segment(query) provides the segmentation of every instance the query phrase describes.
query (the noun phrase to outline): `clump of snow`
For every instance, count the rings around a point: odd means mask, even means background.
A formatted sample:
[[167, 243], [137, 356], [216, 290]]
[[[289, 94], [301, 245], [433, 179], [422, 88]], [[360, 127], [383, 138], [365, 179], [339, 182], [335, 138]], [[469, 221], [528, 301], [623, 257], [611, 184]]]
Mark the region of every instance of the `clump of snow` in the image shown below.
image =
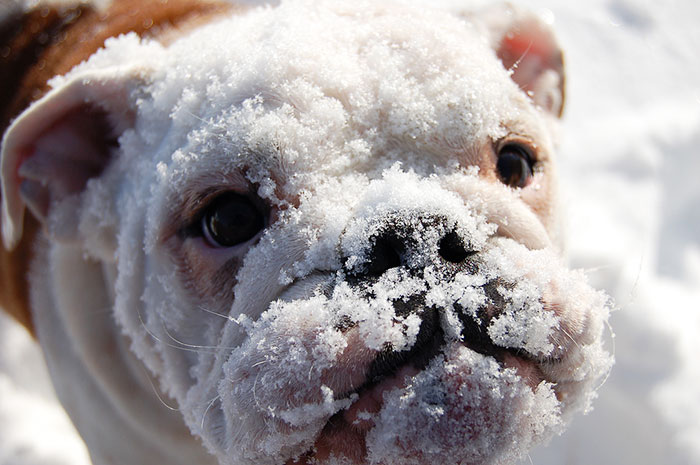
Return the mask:
[[[333, 390], [325, 384], [311, 381], [322, 380], [334, 366], [338, 357], [347, 346], [347, 340], [341, 332], [327, 324], [335, 319], [334, 310], [321, 295], [304, 301], [295, 301], [286, 305], [282, 302], [274, 303], [249, 330], [250, 336], [243, 345], [232, 352], [229, 362], [224, 366], [225, 378], [220, 389], [222, 405], [226, 412], [231, 429], [236, 432], [235, 442], [238, 450], [228, 450], [226, 461], [232, 463], [274, 463], [305, 452], [330, 416], [350, 405], [351, 399], [335, 399]], [[260, 415], [264, 415], [264, 427], [260, 420]]]

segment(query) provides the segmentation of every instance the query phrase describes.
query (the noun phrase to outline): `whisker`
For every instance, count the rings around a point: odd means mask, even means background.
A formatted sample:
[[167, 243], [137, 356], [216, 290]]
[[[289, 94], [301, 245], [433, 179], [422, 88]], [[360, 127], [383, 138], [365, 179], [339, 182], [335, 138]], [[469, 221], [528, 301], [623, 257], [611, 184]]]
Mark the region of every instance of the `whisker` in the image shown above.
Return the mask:
[[142, 365], [142, 368], [145, 374], [148, 381], [152, 388], [154, 393], [162, 405], [168, 409], [172, 411], [179, 411], [179, 407], [174, 407], [165, 402], [156, 386], [155, 385], [151, 377], [150, 373], [146, 367]]
[[[188, 115], [201, 122], [207, 124], [211, 124], [214, 122], [206, 120], [203, 118], [188, 110], [184, 110]], [[222, 141], [229, 143], [232, 142], [227, 138], [223, 135], [217, 133], [213, 130], [208, 133], [208, 135], [212, 135], [218, 138]], [[215, 129], [217, 128], [213, 128], [211, 129]]]
[[[157, 342], [167, 347], [168, 347], [180, 350], [193, 352], [198, 353], [217, 353], [214, 351], [205, 351], [200, 349], [196, 349], [185, 346], [187, 345], [181, 346], [175, 345], [164, 341], [156, 335], [148, 328], [143, 319], [141, 313], [140, 309], [137, 309], [137, 314], [142, 327], [143, 327], [147, 334]], [[175, 342], [181, 344], [180, 342], [176, 340], [169, 334], [167, 335]], [[162, 327], [165, 329], [164, 322]]]
[[264, 410], [264, 406], [262, 406], [257, 397], [257, 393], [256, 391], [258, 380], [259, 380], [260, 372], [258, 371], [254, 382], [252, 391], [253, 397], [254, 402], [257, 407]]
[[[497, 232], [494, 235], [494, 237], [500, 237], [511, 238], [517, 241], [516, 237], [517, 237], [514, 233], [514, 232], [508, 225], [504, 223], [503, 224], [493, 223], [497, 225], [498, 229], [498, 230], [502, 230], [503, 232], [507, 234], [507, 236], [502, 235]], [[490, 217], [489, 220], [490, 222]]]
[[209, 353], [217, 353], [214, 351], [223, 350], [231, 350], [235, 349], [234, 347], [216, 346], [212, 346], [189, 344], [181, 341], [175, 338], [168, 330], [163, 322], [163, 330], [168, 337], [173, 341], [180, 345], [184, 348], [196, 349], [197, 350], [204, 349], [212, 352]]
[[315, 363], [316, 362], [312, 362], [310, 368], [309, 367], [308, 380], [311, 381], [312, 379], [312, 374]]
[[[616, 352], [615, 334], [610, 323], [606, 319], [605, 323], [606, 327], [610, 333], [612, 346], [611, 350], [613, 359], [614, 360]], [[608, 370], [605, 376], [600, 383], [595, 389], [596, 391], [600, 389], [608, 380], [612, 372], [612, 365]]]
[[[233, 384], [237, 384], [241, 381], [247, 378], [248, 376], [247, 374], [243, 374], [236, 378], [232, 378], [227, 375], [226, 380]], [[254, 368], [263, 365], [269, 361], [263, 359], [253, 363], [250, 367], [250, 368]]]
[[609, 264], [604, 264], [593, 267], [589, 267], [583, 268], [582, 269], [586, 274], [599, 272], [608, 270], [616, 268], [616, 264], [612, 263]]
[[204, 427], [205, 419], [208, 413], [216, 401], [220, 399], [220, 395], [218, 395], [215, 397], [209, 402], [207, 407], [202, 417], [200, 428], [203, 432], [204, 431]]
[[[508, 70], [509, 72], [513, 72], [517, 69], [519, 65], [525, 58], [531, 49], [534, 42], [530, 41], [527, 48], [525, 50], [521, 55], [511, 66]], [[525, 91], [524, 86], [519, 86], [521, 90]]]
[[[622, 304], [616, 305], [611, 309], [611, 312], [622, 311], [634, 305], [635, 301], [636, 293], [641, 277], [644, 261], [644, 257], [643, 253], [640, 257], [639, 264], [635, 278], [629, 292], [626, 297], [626, 301]], [[613, 359], [615, 358], [616, 352], [616, 335], [608, 319], [604, 322], [606, 328], [609, 333], [612, 346], [611, 349]], [[604, 385], [605, 385], [612, 373], [612, 366], [600, 383], [596, 388], [596, 390], [600, 389]]]
[[250, 330], [253, 324], [252, 320], [248, 316], [244, 314], [240, 314], [238, 317], [234, 317], [231, 315], [222, 314], [206, 308], [202, 306], [198, 306], [199, 309], [205, 312], [221, 318], [231, 322], [235, 323], [240, 326], [246, 331]]
[[615, 310], [623, 310], [631, 306], [635, 303], [636, 294], [639, 284], [641, 277], [644, 261], [644, 257], [643, 253], [640, 257], [639, 264], [635, 278], [635, 279], [626, 297], [626, 301], [624, 304], [620, 304]]
[[562, 328], [559, 329], [574, 343], [574, 345], [579, 349], [581, 349], [581, 347], [575, 339], [566, 329]]
[[230, 321], [238, 323], [238, 322], [235, 318], [230, 315], [226, 315], [221, 313], [216, 312], [205, 307], [200, 305], [198, 308], [203, 311], [210, 314], [220, 317], [229, 321]]

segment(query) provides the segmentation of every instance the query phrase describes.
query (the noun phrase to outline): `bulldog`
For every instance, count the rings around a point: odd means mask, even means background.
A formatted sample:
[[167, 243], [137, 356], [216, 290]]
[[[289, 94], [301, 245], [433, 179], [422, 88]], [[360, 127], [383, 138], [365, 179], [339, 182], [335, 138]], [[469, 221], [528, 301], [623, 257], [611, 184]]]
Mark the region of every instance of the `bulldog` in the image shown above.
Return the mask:
[[280, 6], [255, 8], [197, 0], [120, 1], [105, 10], [86, 5], [50, 7], [5, 14], [2, 30], [2, 240], [0, 305], [31, 329], [42, 346], [57, 395], [85, 441], [94, 464], [209, 464], [232, 465], [333, 464], [504, 464], [520, 460], [532, 446], [560, 433], [574, 413], [588, 408], [612, 362], [601, 340], [610, 302], [561, 259], [554, 148], [565, 95], [562, 54], [547, 24], [508, 5], [471, 11], [428, 8], [387, 1], [284, 1]]

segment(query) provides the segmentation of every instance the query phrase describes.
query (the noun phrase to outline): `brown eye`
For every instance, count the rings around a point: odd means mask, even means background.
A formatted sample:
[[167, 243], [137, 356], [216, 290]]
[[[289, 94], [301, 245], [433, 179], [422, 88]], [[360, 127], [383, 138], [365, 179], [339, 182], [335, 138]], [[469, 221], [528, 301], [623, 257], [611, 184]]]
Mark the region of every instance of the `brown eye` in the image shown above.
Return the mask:
[[516, 144], [508, 144], [501, 148], [498, 155], [497, 168], [498, 174], [502, 182], [507, 185], [514, 188], [521, 188], [525, 187], [532, 181], [534, 170], [534, 160], [529, 150], [523, 146]]
[[236, 193], [230, 192], [219, 196], [206, 208], [201, 220], [201, 234], [211, 246], [219, 248], [232, 247], [250, 240], [260, 231], [264, 228], [264, 216], [248, 197]]

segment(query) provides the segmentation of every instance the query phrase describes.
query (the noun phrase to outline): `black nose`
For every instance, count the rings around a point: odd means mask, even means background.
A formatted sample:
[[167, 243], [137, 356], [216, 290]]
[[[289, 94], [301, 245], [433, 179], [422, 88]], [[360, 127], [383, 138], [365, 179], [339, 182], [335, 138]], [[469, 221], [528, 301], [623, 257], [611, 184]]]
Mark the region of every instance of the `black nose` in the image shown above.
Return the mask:
[[401, 266], [406, 249], [404, 242], [390, 231], [375, 238], [371, 249], [367, 257], [366, 270], [366, 275], [376, 277], [380, 276], [389, 269]]
[[442, 218], [431, 216], [425, 216], [410, 219], [391, 217], [386, 218], [383, 224], [374, 235], [368, 238], [370, 247], [365, 257], [365, 261], [359, 270], [354, 270], [351, 274], [357, 277], [379, 277], [390, 269], [403, 266], [414, 268], [437, 262], [456, 264], [463, 263], [467, 258], [476, 253], [467, 247], [464, 240], [454, 229], [442, 234], [437, 244], [437, 258], [425, 255], [434, 255], [435, 245], [427, 244], [425, 237], [434, 237], [434, 234], [421, 234], [421, 231], [431, 230], [438, 231], [444, 231], [449, 229], [444, 225], [448, 222]]
[[439, 243], [438, 253], [442, 258], [448, 262], [458, 264], [466, 260], [469, 256], [474, 254], [476, 252], [467, 250], [464, 244], [464, 242], [455, 231], [451, 231], [442, 237]]

